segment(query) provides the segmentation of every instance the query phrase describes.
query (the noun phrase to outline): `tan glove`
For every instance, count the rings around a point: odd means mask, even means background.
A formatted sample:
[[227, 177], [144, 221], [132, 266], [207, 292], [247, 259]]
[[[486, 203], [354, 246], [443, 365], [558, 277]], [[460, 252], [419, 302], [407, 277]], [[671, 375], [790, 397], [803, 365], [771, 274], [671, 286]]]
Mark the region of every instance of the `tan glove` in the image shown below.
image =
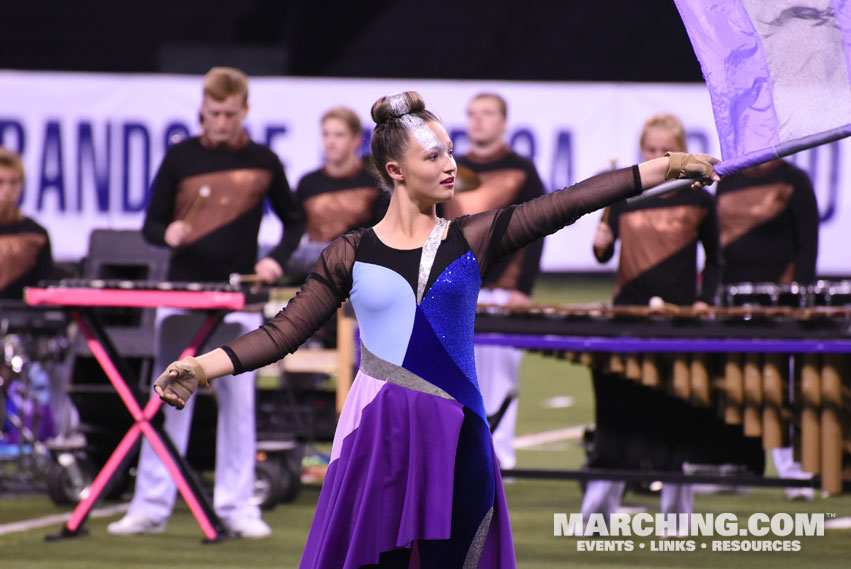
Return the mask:
[[714, 170], [712, 166], [720, 161], [716, 157], [701, 153], [691, 154], [680, 152], [668, 152], [664, 155], [669, 157], [669, 167], [665, 176], [665, 180], [682, 179], [689, 178], [704, 182], [710, 183], [713, 179]]
[[184, 407], [189, 398], [199, 386], [205, 387], [209, 384], [206, 374], [202, 366], [194, 357], [188, 356], [182, 360], [171, 363], [164, 372], [154, 381], [154, 389], [163, 401], [180, 409]]

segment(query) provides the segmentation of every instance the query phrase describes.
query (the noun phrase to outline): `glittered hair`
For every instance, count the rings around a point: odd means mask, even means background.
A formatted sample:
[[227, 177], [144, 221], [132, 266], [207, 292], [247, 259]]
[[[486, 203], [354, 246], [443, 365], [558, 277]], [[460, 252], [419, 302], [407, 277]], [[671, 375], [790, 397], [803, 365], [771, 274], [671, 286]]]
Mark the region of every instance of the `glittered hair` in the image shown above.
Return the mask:
[[390, 161], [400, 159], [406, 150], [411, 140], [412, 134], [402, 117], [408, 117], [420, 120], [425, 123], [439, 120], [436, 116], [425, 108], [425, 102], [419, 93], [412, 91], [408, 91], [382, 97], [373, 104], [371, 111], [372, 118], [376, 124], [371, 141], [371, 153], [375, 168], [388, 188], [393, 188], [393, 181], [387, 172], [385, 166]]

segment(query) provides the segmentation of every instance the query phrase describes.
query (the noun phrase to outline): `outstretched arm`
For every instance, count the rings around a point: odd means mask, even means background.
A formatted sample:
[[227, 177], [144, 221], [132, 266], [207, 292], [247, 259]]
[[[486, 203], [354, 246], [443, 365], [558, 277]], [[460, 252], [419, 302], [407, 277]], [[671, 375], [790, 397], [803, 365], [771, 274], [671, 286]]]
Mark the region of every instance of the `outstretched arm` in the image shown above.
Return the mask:
[[234, 373], [233, 365], [225, 350], [217, 348], [196, 358], [192, 357], [187, 357], [180, 361], [173, 362], [154, 382], [154, 389], [156, 393], [163, 401], [180, 409], [184, 407], [189, 398], [199, 386], [205, 387], [209, 384], [209, 380]]
[[605, 172], [566, 188], [516, 206], [481, 213], [462, 220], [462, 229], [468, 242], [479, 260], [481, 270], [485, 272], [488, 261], [508, 254], [539, 238], [543, 237], [571, 224], [583, 215], [638, 194], [644, 189], [657, 185], [666, 180], [683, 177], [692, 177], [697, 179], [694, 185], [699, 186], [710, 179], [717, 179], [712, 170], [713, 159], [704, 155], [691, 155], [675, 153], [670, 156], [654, 159], [629, 168]]
[[333, 315], [348, 295], [351, 288], [351, 273], [354, 262], [355, 239], [358, 234], [347, 234], [332, 242], [323, 252], [299, 293], [271, 320], [259, 328], [221, 347], [200, 356], [172, 363], [154, 383], [155, 391], [166, 402], [180, 408], [199, 385], [204, 386], [211, 380], [224, 375], [235, 374], [258, 368], [276, 361], [295, 350]]
[[603, 173], [575, 185], [517, 205], [456, 219], [478, 260], [483, 275], [491, 261], [513, 252], [533, 241], [552, 233], [572, 223], [582, 215], [641, 192], [640, 168], [635, 167]]

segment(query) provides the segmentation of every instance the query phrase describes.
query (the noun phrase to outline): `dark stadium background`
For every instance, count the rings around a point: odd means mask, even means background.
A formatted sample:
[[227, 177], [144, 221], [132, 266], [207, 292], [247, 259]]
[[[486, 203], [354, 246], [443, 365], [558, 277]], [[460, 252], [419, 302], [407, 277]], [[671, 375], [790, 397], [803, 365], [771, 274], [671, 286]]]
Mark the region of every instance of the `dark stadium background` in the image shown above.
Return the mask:
[[299, 0], [246, 0], [226, 2], [197, 0], [55, 1], [3, 2], [3, 31], [0, 35], [0, 68], [69, 71], [203, 73], [214, 64], [239, 66], [251, 75], [543, 80], [548, 81], [701, 81], [701, 72], [672, 0], [546, 1], [522, 0], [353, 0], [342, 2]]

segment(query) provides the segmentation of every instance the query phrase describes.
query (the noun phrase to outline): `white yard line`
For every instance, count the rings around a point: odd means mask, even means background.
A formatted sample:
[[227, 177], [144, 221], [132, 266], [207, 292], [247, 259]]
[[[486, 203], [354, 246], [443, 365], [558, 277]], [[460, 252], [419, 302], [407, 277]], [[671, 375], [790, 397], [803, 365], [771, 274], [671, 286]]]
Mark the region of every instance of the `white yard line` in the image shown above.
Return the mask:
[[561, 441], [573, 439], [578, 439], [583, 436], [585, 429], [585, 425], [580, 425], [538, 433], [534, 433], [516, 437], [513, 446], [517, 449], [529, 449], [538, 446]]
[[569, 396], [556, 396], [543, 400], [540, 405], [544, 408], [554, 409], [557, 408], [568, 408], [573, 406], [574, 402], [573, 397]]
[[[71, 512], [63, 514], [55, 514], [34, 519], [0, 525], [0, 536], [12, 533], [27, 531], [47, 526], [64, 523], [70, 519]], [[94, 518], [98, 518], [111, 516], [125, 512], [128, 508], [128, 504], [120, 504], [118, 505], [95, 509], [90, 512], [89, 517]]]

